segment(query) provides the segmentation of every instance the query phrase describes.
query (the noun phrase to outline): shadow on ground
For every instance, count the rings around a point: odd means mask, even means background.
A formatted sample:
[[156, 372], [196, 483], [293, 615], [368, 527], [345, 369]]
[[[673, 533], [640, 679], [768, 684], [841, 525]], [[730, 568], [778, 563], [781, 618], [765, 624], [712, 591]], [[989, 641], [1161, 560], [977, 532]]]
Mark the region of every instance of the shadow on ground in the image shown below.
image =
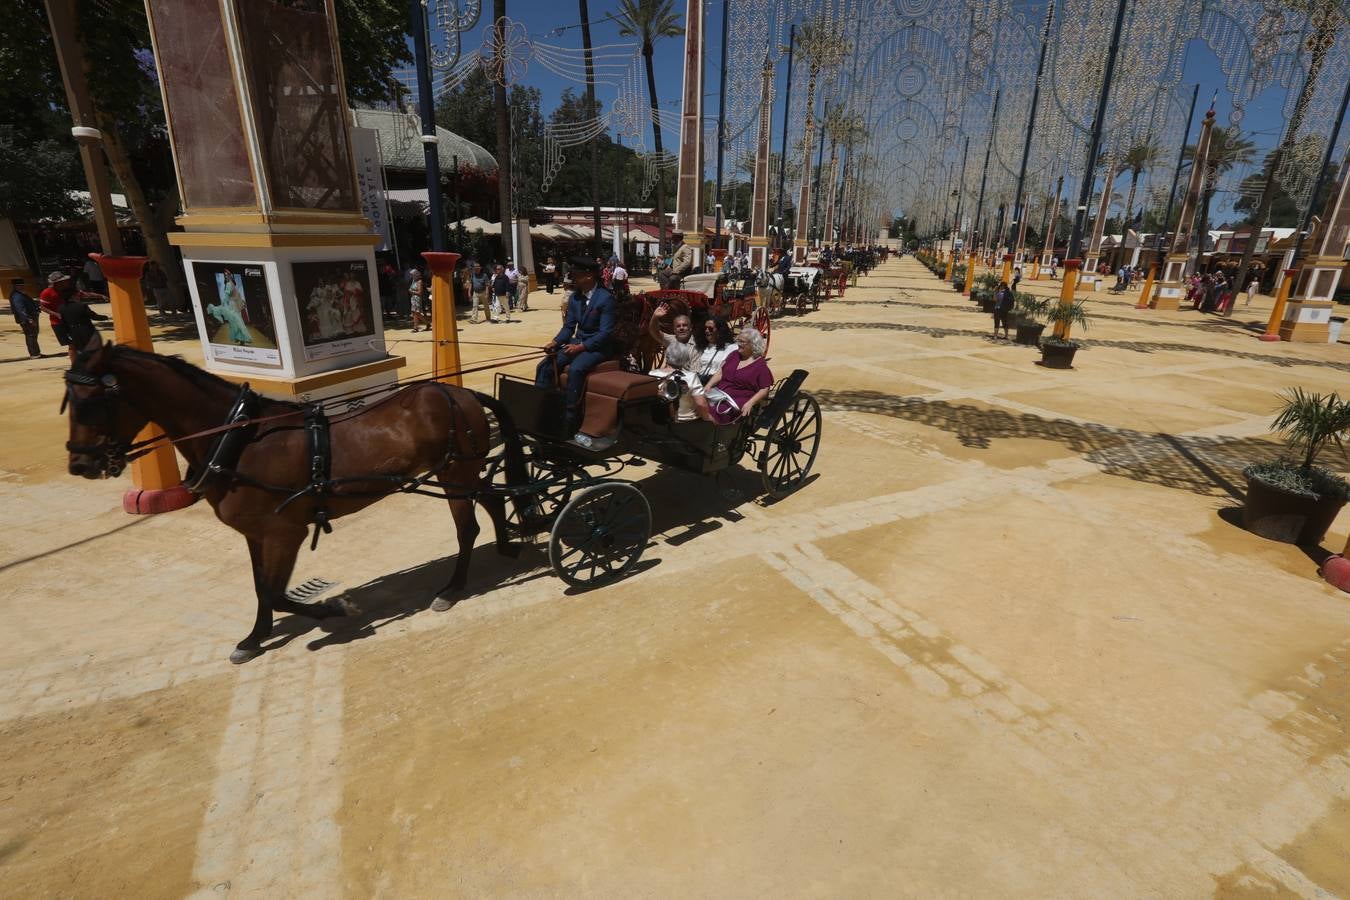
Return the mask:
[[1207, 496], [1227, 497], [1239, 502], [1244, 499], [1242, 469], [1253, 463], [1276, 456], [1280, 447], [1262, 439], [1183, 437], [1038, 416], [871, 391], [822, 391], [813, 393], [823, 410], [860, 412], [882, 415], [939, 428], [954, 435], [967, 448], [986, 449], [999, 439], [1031, 438], [1057, 442], [1109, 474]]

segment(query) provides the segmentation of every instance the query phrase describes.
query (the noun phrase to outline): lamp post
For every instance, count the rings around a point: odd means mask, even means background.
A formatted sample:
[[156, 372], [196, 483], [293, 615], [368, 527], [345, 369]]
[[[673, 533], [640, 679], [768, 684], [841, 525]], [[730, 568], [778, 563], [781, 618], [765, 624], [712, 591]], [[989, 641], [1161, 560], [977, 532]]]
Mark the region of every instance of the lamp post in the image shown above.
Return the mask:
[[788, 127], [791, 104], [793, 63], [795, 44], [795, 23], [790, 28], [790, 39], [788, 47], [788, 62], [787, 66], [782, 135], [780, 147], [780, 170], [778, 179], [775, 215], [775, 245], [780, 248], [784, 246], [782, 234], [781, 223], [784, 206], [784, 198], [786, 167], [786, 146], [788, 135]]

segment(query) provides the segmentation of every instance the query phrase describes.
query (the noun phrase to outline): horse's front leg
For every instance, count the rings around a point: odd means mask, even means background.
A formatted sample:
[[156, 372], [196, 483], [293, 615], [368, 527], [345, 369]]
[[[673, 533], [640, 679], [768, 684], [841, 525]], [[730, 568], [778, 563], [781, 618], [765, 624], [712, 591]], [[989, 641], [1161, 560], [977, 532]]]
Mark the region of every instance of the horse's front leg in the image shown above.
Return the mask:
[[284, 593], [294, 567], [299, 548], [305, 538], [305, 529], [269, 533], [263, 537], [247, 539], [252, 566], [258, 607], [254, 627], [230, 655], [230, 662], [240, 665], [262, 654], [261, 644], [272, 634], [274, 610], [291, 611], [295, 604], [286, 598]]

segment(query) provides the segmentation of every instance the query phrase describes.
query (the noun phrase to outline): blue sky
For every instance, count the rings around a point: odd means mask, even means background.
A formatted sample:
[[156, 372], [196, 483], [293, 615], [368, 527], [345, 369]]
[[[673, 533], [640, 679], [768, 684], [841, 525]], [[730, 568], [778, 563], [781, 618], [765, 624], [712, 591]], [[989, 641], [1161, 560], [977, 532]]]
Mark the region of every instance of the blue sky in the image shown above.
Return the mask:
[[[571, 0], [508, 0], [508, 16], [526, 27], [531, 40], [580, 49], [579, 5]], [[1180, 90], [1188, 96], [1192, 85], [1198, 82], [1201, 86], [1195, 126], [1191, 135], [1192, 141], [1204, 111], [1217, 90], [1217, 124], [1227, 126], [1231, 95], [1224, 84], [1226, 79], [1213, 52], [1201, 41], [1195, 40], [1188, 45]], [[1249, 104], [1240, 127], [1258, 143], [1257, 162], [1278, 141], [1284, 122], [1282, 109], [1287, 91], [1277, 86], [1268, 89]], [[683, 38], [667, 38], [656, 42], [655, 71], [661, 108], [675, 113], [679, 108], [682, 82], [681, 59]], [[706, 9], [708, 40], [706, 51], [705, 116], [717, 115], [717, 80], [721, 67], [719, 39], [725, 0], [710, 0]], [[621, 36], [614, 20], [618, 3], [598, 0], [589, 4], [593, 42], [597, 47], [635, 41]], [[522, 82], [540, 89], [545, 116], [555, 107], [563, 90], [569, 86], [580, 90], [580, 85], [560, 77], [533, 60]], [[476, 28], [464, 36], [466, 53], [477, 48], [491, 14], [491, 5], [485, 0], [482, 18]], [[1219, 218], [1229, 216], [1235, 195], [1221, 194], [1216, 197]], [[778, 108], [775, 112], [775, 142], [781, 111], [785, 65], [779, 64]], [[608, 106], [614, 95], [613, 88], [600, 90], [600, 99]], [[676, 146], [678, 136], [667, 130], [665, 136], [667, 147]], [[1242, 173], [1235, 173], [1228, 183], [1235, 184]], [[683, 15], [685, 3], [677, 1], [677, 7]], [[559, 28], [566, 29], [560, 34], [550, 33]]]

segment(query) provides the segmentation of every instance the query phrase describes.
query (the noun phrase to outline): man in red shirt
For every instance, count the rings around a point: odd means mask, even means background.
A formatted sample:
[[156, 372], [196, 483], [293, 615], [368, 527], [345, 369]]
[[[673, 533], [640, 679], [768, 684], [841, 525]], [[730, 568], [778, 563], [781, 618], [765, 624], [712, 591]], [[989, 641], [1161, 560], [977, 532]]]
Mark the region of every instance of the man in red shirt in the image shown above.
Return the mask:
[[39, 294], [39, 304], [43, 311], [47, 312], [52, 329], [59, 343], [67, 348], [73, 368], [78, 352], [83, 349], [93, 325], [91, 320], [107, 320], [107, 317], [90, 309], [83, 301], [92, 300], [108, 300], [102, 295], [77, 289], [75, 281], [66, 273], [58, 271], [50, 274], [48, 278], [49, 286]]

